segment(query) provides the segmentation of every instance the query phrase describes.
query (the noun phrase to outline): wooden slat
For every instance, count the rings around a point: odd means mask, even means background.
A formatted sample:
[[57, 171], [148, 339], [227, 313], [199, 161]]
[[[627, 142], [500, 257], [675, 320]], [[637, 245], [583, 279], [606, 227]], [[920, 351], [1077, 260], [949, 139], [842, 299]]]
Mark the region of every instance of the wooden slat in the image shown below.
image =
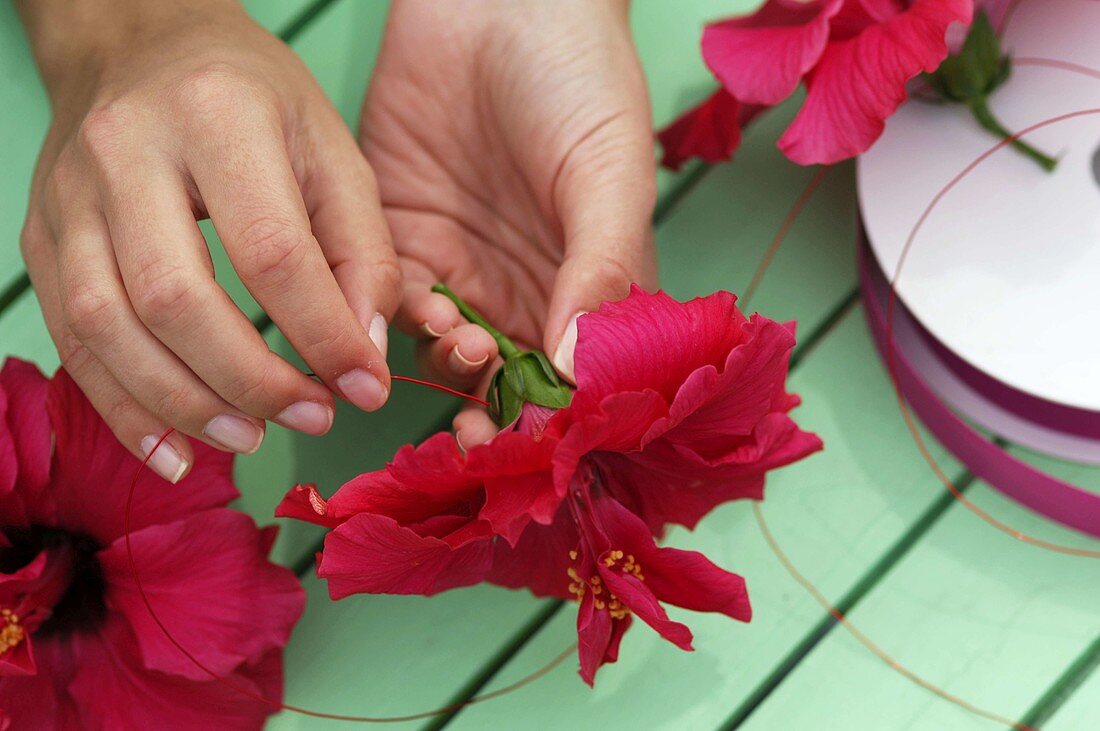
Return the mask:
[[1081, 653], [1073, 665], [1067, 668], [1059, 683], [1049, 689], [1050, 696], [1040, 699], [1042, 703], [1032, 708], [1040, 715], [1034, 720], [1048, 731], [1075, 731], [1094, 727], [1100, 714], [1100, 635]]
[[[1096, 586], [1100, 585], [1100, 562], [1057, 554], [1018, 542], [994, 530], [956, 502], [945, 516], [850, 614], [852, 621], [907, 667], [977, 705], [1017, 720], [1100, 633]], [[741, 728], [757, 730], [777, 727], [988, 729], [996, 726], [926, 692], [890, 670], [838, 627], [783, 683]], [[995, 516], [1023, 531], [1052, 541], [1096, 548], [1096, 541], [1060, 527], [1015, 504], [987, 486], [976, 483], [967, 496]], [[1074, 474], [1078, 480], [1100, 487], [1100, 470], [1067, 465], [1055, 471]], [[783, 525], [776, 518], [774, 529], [781, 541], [796, 545], [799, 522]], [[943, 491], [931, 478], [922, 489]], [[807, 559], [794, 555], [797, 564]]]

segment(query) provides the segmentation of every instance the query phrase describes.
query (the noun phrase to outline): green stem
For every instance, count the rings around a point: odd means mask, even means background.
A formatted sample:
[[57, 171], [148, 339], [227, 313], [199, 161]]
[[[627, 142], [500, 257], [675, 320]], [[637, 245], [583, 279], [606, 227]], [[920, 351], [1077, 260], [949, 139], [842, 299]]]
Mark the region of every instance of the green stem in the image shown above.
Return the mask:
[[1040, 151], [1018, 138], [1013, 138], [1014, 134], [1003, 126], [992, 113], [985, 98], [981, 97], [970, 101], [967, 104], [975, 118], [982, 127], [993, 134], [1003, 139], [1010, 139], [1009, 144], [1017, 150], [1035, 161], [1049, 173], [1056, 167], [1058, 160]]
[[486, 321], [484, 317], [442, 283], [437, 283], [432, 287], [432, 291], [444, 295], [456, 305], [460, 312], [468, 321], [485, 329], [494, 339], [498, 345], [501, 356], [506, 359], [521, 354], [519, 348], [506, 336]]

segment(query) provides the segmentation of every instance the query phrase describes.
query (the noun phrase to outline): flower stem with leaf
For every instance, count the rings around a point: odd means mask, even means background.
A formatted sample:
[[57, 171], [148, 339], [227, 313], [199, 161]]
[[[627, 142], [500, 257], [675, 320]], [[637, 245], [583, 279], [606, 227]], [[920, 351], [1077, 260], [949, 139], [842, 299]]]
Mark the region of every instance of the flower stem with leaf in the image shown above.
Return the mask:
[[504, 427], [518, 419], [525, 403], [531, 403], [549, 408], [560, 409], [570, 404], [573, 390], [560, 379], [546, 355], [540, 351], [523, 351], [510, 339], [493, 326], [477, 311], [441, 282], [432, 287], [432, 291], [442, 294], [452, 301], [467, 320], [485, 329], [495, 339], [504, 364], [492, 377], [488, 395], [490, 414], [499, 426]]
[[936, 71], [926, 75], [926, 79], [941, 98], [947, 101], [965, 104], [981, 127], [1002, 139], [1009, 140], [1012, 147], [1033, 160], [1050, 173], [1057, 164], [1057, 160], [1017, 137], [994, 116], [988, 105], [989, 95], [1007, 79], [1011, 71], [1011, 59], [1002, 51], [1000, 41], [984, 10], [978, 10], [962, 47], [958, 53], [948, 56]]

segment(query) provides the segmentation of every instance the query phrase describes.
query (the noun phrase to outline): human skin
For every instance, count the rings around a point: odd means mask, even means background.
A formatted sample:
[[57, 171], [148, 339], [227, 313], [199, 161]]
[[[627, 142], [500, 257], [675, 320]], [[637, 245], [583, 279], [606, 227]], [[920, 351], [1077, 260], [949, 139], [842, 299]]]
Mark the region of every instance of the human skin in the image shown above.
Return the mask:
[[[389, 375], [385, 361], [386, 328], [400, 297], [400, 274], [380, 209], [374, 177], [354, 138], [307, 69], [287, 46], [254, 23], [236, 1], [204, 0], [165, 3], [154, 0], [21, 0], [18, 4], [54, 111], [34, 177], [21, 247], [50, 332], [65, 366], [124, 445], [139, 456], [149, 451], [170, 425], [179, 431], [156, 451], [150, 466], [173, 482], [184, 476], [194, 459], [184, 433], [227, 451], [250, 453], [259, 447], [268, 419], [312, 435], [327, 432], [333, 420], [333, 392], [369, 411], [380, 407], [388, 395]], [[242, 281], [320, 380], [316, 382], [274, 353], [214, 279], [212, 263], [196, 220], [210, 216]]]
[[[498, 354], [485, 331], [462, 322], [453, 304], [428, 289], [443, 280], [521, 342], [547, 350], [562, 373], [570, 378], [576, 315], [626, 295], [630, 282], [656, 283], [649, 217], [655, 196], [651, 124], [645, 85], [629, 35], [625, 2], [509, 0], [396, 0], [364, 108], [361, 151], [298, 57], [228, 0], [18, 1], [55, 113], [34, 178], [22, 249], [52, 337], [64, 364], [125, 446], [142, 456], [169, 426], [221, 448], [246, 453], [258, 448], [268, 418], [310, 434], [323, 434], [332, 424], [332, 392], [370, 411], [382, 405], [390, 387], [385, 361], [386, 325], [391, 319], [420, 338], [421, 363], [436, 377], [471, 389], [484, 381]], [[274, 354], [217, 284], [196, 220], [210, 216], [241, 279], [321, 381], [315, 382]], [[174, 433], [149, 463], [166, 478], [179, 480], [194, 460], [187, 441]], [[495, 430], [482, 411], [458, 416], [455, 425], [467, 445], [489, 438]]]
[[[651, 115], [645, 81], [632, 43], [625, 0], [458, 0], [442, 3], [425, 0], [395, 0], [364, 108], [359, 140], [379, 179], [382, 203], [404, 274], [404, 296], [394, 324], [420, 339], [420, 364], [435, 377], [461, 387], [483, 387], [497, 363], [497, 346], [485, 330], [465, 322], [449, 299], [429, 289], [442, 280], [505, 333], [528, 346], [544, 349], [562, 374], [571, 379], [577, 315], [626, 296], [632, 281], [650, 289], [657, 283], [650, 219], [656, 193]], [[481, 409], [465, 409], [454, 421], [458, 438], [465, 447], [487, 440], [496, 428]]]

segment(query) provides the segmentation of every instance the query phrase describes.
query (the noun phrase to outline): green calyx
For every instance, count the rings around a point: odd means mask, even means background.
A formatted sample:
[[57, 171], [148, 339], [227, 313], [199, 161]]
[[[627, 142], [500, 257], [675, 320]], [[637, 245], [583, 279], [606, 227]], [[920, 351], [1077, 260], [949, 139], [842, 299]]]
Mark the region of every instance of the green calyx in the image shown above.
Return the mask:
[[506, 336], [486, 321], [484, 317], [443, 284], [439, 283], [433, 286], [432, 291], [442, 294], [450, 299], [468, 321], [485, 329], [495, 340], [504, 363], [492, 377], [488, 395], [490, 417], [501, 427], [512, 423], [519, 418], [523, 405], [528, 402], [541, 406], [557, 409], [570, 405], [573, 389], [560, 379], [544, 352], [534, 350], [522, 351]]
[[[1007, 79], [1011, 71], [1011, 60], [1002, 50], [999, 38], [984, 10], [979, 10], [975, 16], [963, 45], [958, 53], [947, 57], [936, 71], [925, 75], [925, 79], [940, 97], [946, 101], [965, 104], [982, 127], [1001, 139], [1013, 138], [1013, 134], [996, 119], [988, 105], [988, 96]], [[1057, 160], [1019, 139], [1011, 139], [1010, 145], [1035, 161], [1048, 172], [1055, 168]]]

